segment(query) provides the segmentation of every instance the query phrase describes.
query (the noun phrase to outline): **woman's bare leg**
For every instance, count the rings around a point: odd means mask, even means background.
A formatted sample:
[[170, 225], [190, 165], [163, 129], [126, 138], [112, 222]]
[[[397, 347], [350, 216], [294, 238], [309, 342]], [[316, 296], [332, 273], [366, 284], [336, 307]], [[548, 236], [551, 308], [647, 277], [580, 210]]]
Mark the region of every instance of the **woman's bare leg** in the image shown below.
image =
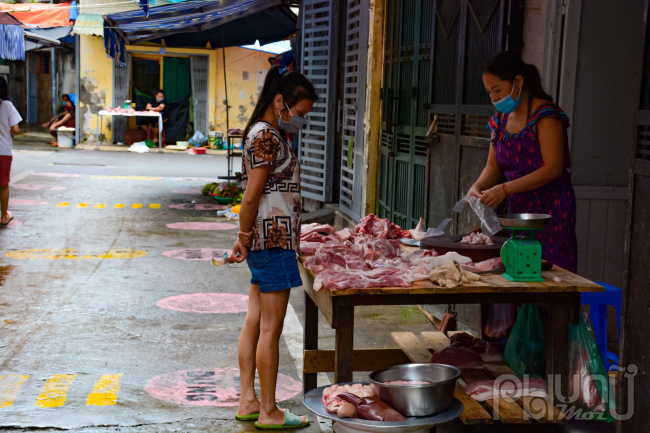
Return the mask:
[[5, 224], [8, 220], [10, 218], [10, 214], [8, 213], [9, 191], [9, 184], [0, 187], [0, 207], [1, 211], [0, 222], [1, 223]]
[[240, 336], [238, 347], [241, 387], [239, 407], [237, 413], [243, 416], [259, 412], [260, 408], [260, 403], [255, 393], [254, 385], [256, 366], [256, 352], [260, 331], [260, 293], [258, 285], [251, 285], [249, 293], [248, 311], [245, 320]]
[[[290, 289], [260, 294], [261, 315], [260, 328], [260, 335], [257, 350], [256, 358], [261, 388], [260, 411], [259, 424], [283, 424], [285, 420], [285, 412], [277, 408], [275, 392], [278, 372], [279, 354], [279, 340], [281, 335], [290, 293]], [[301, 422], [305, 422], [305, 418], [300, 416]]]

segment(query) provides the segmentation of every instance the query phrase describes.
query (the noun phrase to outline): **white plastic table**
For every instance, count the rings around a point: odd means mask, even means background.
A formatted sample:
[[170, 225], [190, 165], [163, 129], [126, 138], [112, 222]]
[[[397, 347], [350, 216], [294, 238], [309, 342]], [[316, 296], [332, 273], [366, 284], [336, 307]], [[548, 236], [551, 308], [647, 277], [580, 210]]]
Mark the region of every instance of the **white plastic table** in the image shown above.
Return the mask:
[[159, 148], [163, 147], [162, 146], [162, 133], [163, 121], [161, 113], [148, 112], [146, 113], [135, 113], [131, 114], [121, 113], [109, 112], [105, 110], [101, 110], [98, 114], [99, 118], [99, 127], [98, 127], [103, 138], [103, 122], [104, 116], [115, 116], [132, 117], [136, 116], [149, 117], [158, 117], [159, 129], [158, 133], [159, 137]]

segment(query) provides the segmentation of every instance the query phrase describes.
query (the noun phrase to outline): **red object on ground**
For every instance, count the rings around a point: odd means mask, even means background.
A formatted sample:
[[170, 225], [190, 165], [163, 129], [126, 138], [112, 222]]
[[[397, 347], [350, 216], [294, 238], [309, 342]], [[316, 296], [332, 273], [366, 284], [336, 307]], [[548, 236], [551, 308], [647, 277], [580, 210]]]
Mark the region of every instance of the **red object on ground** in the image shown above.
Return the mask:
[[189, 153], [198, 154], [206, 154], [207, 149], [205, 148], [193, 148], [189, 150]]
[[10, 180], [10, 174], [12, 162], [12, 156], [0, 155], [0, 186], [4, 186], [9, 184]]
[[140, 129], [136, 129], [138, 130], [130, 130], [125, 132], [125, 144], [130, 146], [131, 145], [136, 142], [138, 142], [145, 141], [147, 134], [144, 130]]
[[36, 27], [41, 28], [48, 28], [68, 26], [73, 25], [70, 21], [70, 3], [52, 4], [26, 3], [18, 4], [0, 3], [0, 12], [5, 12], [10, 11], [11, 15], [24, 24], [24, 28], [28, 29]]

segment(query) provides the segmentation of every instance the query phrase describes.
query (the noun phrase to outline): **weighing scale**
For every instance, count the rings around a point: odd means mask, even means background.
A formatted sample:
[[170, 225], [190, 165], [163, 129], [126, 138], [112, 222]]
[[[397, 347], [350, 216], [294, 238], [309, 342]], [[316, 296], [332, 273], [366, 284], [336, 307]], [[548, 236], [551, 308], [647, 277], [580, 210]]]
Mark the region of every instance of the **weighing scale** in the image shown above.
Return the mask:
[[[427, 417], [407, 417], [406, 421], [393, 422], [371, 421], [358, 418], [340, 418], [335, 414], [328, 413], [322, 403], [322, 398], [323, 390], [332, 385], [327, 385], [308, 391], [303, 398], [303, 404], [311, 411], [321, 418], [329, 419], [335, 422], [333, 428], [335, 433], [352, 433], [365, 432], [388, 433], [396, 432], [405, 433], [428, 433], [433, 426], [450, 421], [458, 417], [464, 411], [464, 406], [458, 399], [454, 399], [452, 405], [445, 411], [433, 416]], [[348, 383], [340, 383], [340, 385], [360, 383], [358, 382], [350, 382]], [[360, 382], [369, 386], [370, 382]]]
[[[509, 214], [498, 216], [499, 221], [503, 228], [511, 231], [511, 238], [506, 241], [501, 250], [501, 259], [507, 271], [502, 275], [510, 281], [525, 282], [540, 282], [545, 280], [541, 277], [542, 267], [542, 248], [540, 243], [534, 239], [534, 231], [543, 229], [553, 217], [545, 214]], [[523, 236], [519, 236], [514, 233], [522, 231], [527, 233]]]

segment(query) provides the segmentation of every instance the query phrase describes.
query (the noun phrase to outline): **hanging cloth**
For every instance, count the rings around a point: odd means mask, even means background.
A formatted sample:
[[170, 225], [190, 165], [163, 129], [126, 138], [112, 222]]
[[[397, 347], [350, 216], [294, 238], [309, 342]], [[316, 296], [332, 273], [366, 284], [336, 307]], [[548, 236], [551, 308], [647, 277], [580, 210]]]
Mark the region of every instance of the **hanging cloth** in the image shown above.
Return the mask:
[[165, 57], [163, 61], [163, 89], [165, 93], [165, 99], [171, 103], [189, 99], [191, 92], [191, 83], [190, 58]]

